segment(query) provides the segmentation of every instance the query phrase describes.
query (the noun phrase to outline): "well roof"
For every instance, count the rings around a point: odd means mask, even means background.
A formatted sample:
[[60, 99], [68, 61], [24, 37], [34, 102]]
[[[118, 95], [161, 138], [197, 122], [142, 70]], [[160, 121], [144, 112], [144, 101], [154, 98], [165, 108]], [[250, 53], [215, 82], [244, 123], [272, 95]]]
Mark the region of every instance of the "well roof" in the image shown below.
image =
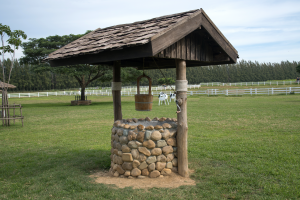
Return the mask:
[[16, 88], [16, 86], [14, 85], [1, 82], [0, 83], [0, 89], [3, 87], [12, 88]]
[[[111, 56], [114, 58], [108, 58], [108, 56], [103, 56], [106, 58], [101, 58], [101, 55], [107, 55], [106, 52], [117, 52], [117, 51], [139, 46], [148, 46], [147, 50], [143, 51], [146, 53], [139, 55], [137, 54], [128, 56], [118, 57], [118, 60], [123, 60], [142, 57], [149, 57], [154, 56], [161, 51], [201, 26], [202, 18], [198, 17], [201, 15], [206, 19], [213, 30], [224, 43], [222, 48], [226, 52], [230, 51], [228, 55], [234, 63], [238, 57], [238, 54], [236, 50], [214, 24], [202, 9], [197, 9], [190, 11], [164, 16], [142, 21], [103, 28], [104, 29], [99, 28], [74, 41], [67, 45], [50, 54], [45, 60], [49, 62], [52, 66], [59, 66], [71, 64], [81, 64], [85, 63], [92, 64], [97, 64], [110, 61], [115, 61], [116, 56]], [[189, 28], [185, 31], [176, 35], [173, 40], [168, 41], [165, 45], [155, 44], [163, 35], [167, 35], [174, 30], [181, 27], [190, 22]]]

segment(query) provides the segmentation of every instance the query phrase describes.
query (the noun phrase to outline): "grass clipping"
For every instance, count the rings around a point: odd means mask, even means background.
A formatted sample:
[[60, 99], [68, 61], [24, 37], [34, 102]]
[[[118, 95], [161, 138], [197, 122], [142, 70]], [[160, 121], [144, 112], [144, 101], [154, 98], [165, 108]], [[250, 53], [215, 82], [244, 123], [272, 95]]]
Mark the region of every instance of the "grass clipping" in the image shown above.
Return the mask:
[[[196, 185], [195, 181], [189, 178], [186, 178], [181, 176], [177, 173], [173, 173], [169, 176], [165, 176], [160, 178], [152, 178], [146, 177], [142, 179], [135, 178], [131, 179], [126, 178], [114, 177], [110, 176], [108, 172], [104, 171], [99, 171], [89, 176], [92, 178], [94, 178], [96, 183], [99, 183], [112, 185], [116, 185], [118, 188], [133, 187], [133, 189], [154, 188], [154, 187], [159, 188], [176, 188], [185, 185]], [[191, 175], [191, 170], [190, 173]]]

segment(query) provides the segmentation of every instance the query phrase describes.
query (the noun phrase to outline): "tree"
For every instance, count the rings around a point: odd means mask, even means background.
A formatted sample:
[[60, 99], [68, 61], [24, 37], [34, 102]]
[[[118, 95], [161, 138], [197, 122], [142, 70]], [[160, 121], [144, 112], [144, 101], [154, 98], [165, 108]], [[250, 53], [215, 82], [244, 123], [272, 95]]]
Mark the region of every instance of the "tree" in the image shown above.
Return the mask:
[[300, 72], [300, 63], [298, 66], [297, 64], [296, 70], [299, 74]]
[[[3, 81], [2, 85], [0, 80], [0, 82], [2, 89], [2, 117], [4, 113], [3, 111], [5, 111], [5, 118], [9, 118], [8, 101], [7, 96], [7, 92], [11, 76], [11, 73], [14, 65], [15, 57], [15, 50], [18, 49], [22, 42], [21, 38], [26, 39], [27, 35], [21, 30], [19, 30], [11, 31], [10, 27], [6, 25], [2, 25], [0, 22], [0, 30], [1, 42], [2, 46], [0, 48], [0, 55], [2, 55], [2, 63], [0, 59], [0, 64], [2, 67], [2, 83]], [[8, 67], [9, 73], [7, 79], [7, 85], [5, 84], [6, 80], [6, 76], [5, 69], [7, 69], [4, 65], [5, 57], [5, 53], [10, 53], [11, 57], [11, 63], [9, 69]], [[7, 41], [5, 41], [9, 44], [5, 45], [4, 42], [4, 36], [7, 35], [8, 37]], [[5, 120], [5, 124], [9, 125], [9, 120]]]
[[[54, 88], [56, 83], [55, 80], [55, 74], [63, 74], [67, 75], [72, 76], [77, 80], [81, 88], [81, 100], [85, 100], [85, 89], [92, 81], [98, 80], [103, 82], [112, 80], [112, 66], [96, 65], [91, 65], [87, 64], [63, 66], [59, 67], [51, 67], [48, 63], [42, 62], [49, 54], [71, 42], [77, 39], [90, 32], [88, 30], [85, 34], [81, 34], [75, 35], [73, 34], [61, 36], [56, 35], [38, 39], [32, 38], [29, 39], [29, 42], [23, 43], [22, 48], [23, 46], [24, 51], [23, 52], [25, 56], [21, 58], [21, 63], [26, 63], [32, 65], [32, 70], [37, 73], [49, 71], [52, 73], [52, 83]], [[122, 70], [122, 81], [124, 82], [132, 80], [142, 74], [134, 68], [126, 68]]]
[[172, 85], [176, 82], [171, 78], [160, 78], [159, 80], [158, 78], [158, 83], [161, 85], [165, 84], [166, 85]]

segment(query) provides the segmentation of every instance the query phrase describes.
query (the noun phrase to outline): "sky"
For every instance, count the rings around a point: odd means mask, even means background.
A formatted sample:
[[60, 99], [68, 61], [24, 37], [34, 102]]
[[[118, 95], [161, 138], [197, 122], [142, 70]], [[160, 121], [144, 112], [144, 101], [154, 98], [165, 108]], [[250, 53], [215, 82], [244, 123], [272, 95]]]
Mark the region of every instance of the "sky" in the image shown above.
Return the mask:
[[[89, 30], [94, 30], [98, 28], [103, 28], [115, 25], [134, 22], [171, 14], [202, 8], [230, 42], [237, 49], [239, 56], [239, 60], [265, 62], [300, 61], [300, 0], [234, 0], [216, 0], [212, 1], [194, 0], [152, 0], [150, 1], [132, 0], [43, 0], [0, 0], [1, 4], [0, 15], [0, 23], [10, 26], [11, 30], [22, 30], [26, 33], [28, 38], [43, 38], [54, 35], [82, 34]], [[23, 56], [22, 49], [18, 49], [15, 57], [19, 58]], [[6, 59], [10, 56], [6, 54]]]

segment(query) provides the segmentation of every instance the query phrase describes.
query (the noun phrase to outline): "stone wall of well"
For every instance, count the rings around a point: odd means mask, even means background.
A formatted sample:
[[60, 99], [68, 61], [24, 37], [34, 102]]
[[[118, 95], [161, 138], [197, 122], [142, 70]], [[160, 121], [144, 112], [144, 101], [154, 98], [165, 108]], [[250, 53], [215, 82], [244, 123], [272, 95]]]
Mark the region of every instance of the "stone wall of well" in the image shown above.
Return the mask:
[[110, 175], [117, 177], [142, 178], [148, 177], [153, 178], [169, 175], [173, 172], [177, 172], [177, 145], [176, 141], [177, 127], [177, 118], [155, 118], [151, 120], [149, 117], [138, 119], [134, 118], [125, 120], [119, 120], [115, 122], [111, 131], [111, 167], [109, 171]]

